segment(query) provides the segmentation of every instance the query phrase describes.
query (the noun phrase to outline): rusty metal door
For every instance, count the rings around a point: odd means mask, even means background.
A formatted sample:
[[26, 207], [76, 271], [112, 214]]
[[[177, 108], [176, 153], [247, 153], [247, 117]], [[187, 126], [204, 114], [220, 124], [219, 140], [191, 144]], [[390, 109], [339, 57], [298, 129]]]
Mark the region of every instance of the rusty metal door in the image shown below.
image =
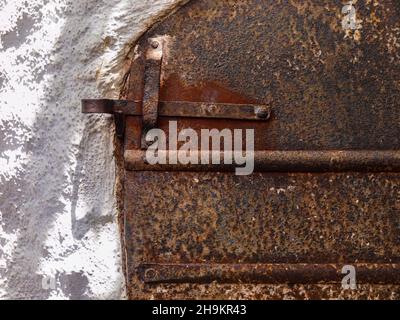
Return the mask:
[[[343, 1], [192, 0], [149, 30], [137, 43], [122, 102], [103, 101], [102, 110], [87, 101], [85, 111], [115, 113], [119, 135], [124, 137], [124, 244], [129, 297], [133, 299], [148, 298], [248, 298], [254, 299], [307, 298], [395, 298], [400, 296], [400, 82], [400, 6], [397, 0], [355, 2], [356, 25], [345, 28], [346, 5]], [[155, 126], [169, 133], [169, 121], [177, 121], [178, 129], [255, 129], [255, 174], [238, 177], [229, 165], [149, 165], [143, 157], [146, 147], [142, 134]], [[342, 270], [347, 265], [356, 270], [357, 290], [344, 290], [342, 286]]]

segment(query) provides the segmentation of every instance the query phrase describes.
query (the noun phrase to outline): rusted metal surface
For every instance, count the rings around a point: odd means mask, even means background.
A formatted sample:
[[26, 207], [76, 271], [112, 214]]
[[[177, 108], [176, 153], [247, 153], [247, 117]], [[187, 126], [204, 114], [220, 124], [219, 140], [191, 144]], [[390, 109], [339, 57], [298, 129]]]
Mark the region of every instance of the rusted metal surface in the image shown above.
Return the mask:
[[[142, 280], [146, 283], [184, 283], [207, 284], [215, 282], [222, 284], [248, 283], [251, 284], [316, 284], [320, 283], [331, 284], [341, 284], [344, 276], [342, 272], [344, 265], [326, 264], [214, 264], [144, 264], [139, 266], [138, 271]], [[354, 264], [354, 267], [357, 272], [357, 283], [362, 284], [400, 284], [400, 265], [396, 264]]]
[[[398, 171], [398, 152], [400, 148], [400, 57], [398, 40], [400, 36], [400, 7], [397, 1], [356, 1], [357, 15], [363, 29], [345, 32], [341, 26], [342, 1], [198, 0], [192, 1], [146, 33], [140, 40], [125, 91], [129, 100], [144, 101], [146, 49], [150, 39], [163, 37], [163, 62], [161, 70], [159, 100], [207, 103], [265, 105], [273, 110], [269, 121], [246, 121], [160, 117], [156, 126], [168, 132], [168, 120], [178, 120], [178, 129], [255, 129], [255, 146], [267, 171], [240, 178], [229, 172], [125, 172], [124, 225], [128, 292], [130, 298], [260, 299], [307, 298], [395, 299], [400, 297], [397, 266], [400, 262], [400, 177]], [[124, 146], [127, 169], [135, 169], [132, 163], [141, 164], [141, 135], [143, 125], [138, 117], [127, 116]], [[354, 265], [364, 280], [355, 291], [344, 291], [340, 284], [329, 283], [343, 265]], [[271, 265], [278, 270], [286, 268], [284, 273], [263, 273], [264, 280], [280, 282], [269, 284], [258, 283], [242, 269], [247, 265]], [[162, 274], [154, 283], [146, 278], [146, 266]], [[298, 271], [299, 265], [309, 268], [318, 267], [307, 284], [307, 274]], [[218, 277], [221, 264], [226, 267], [225, 277]], [[231, 271], [232, 265], [238, 266], [239, 273]]]
[[399, 6], [396, 0], [381, 1], [375, 7], [374, 2], [360, 1], [356, 4], [357, 16], [362, 22], [362, 29], [349, 35], [341, 28], [343, 1], [307, 0], [303, 1], [247, 0], [229, 0], [225, 1], [200, 0], [191, 2], [175, 14], [150, 30], [139, 43], [144, 44], [148, 38], [166, 34], [172, 37], [163, 71], [160, 99], [164, 101], [198, 101], [233, 102], [237, 101], [270, 104], [274, 111], [274, 115], [269, 124], [261, 127], [256, 136], [264, 141], [264, 149], [306, 150], [327, 149], [396, 150], [400, 148], [400, 109], [397, 104], [400, 99], [399, 79], [400, 63], [398, 43], [394, 40], [400, 37]]
[[258, 173], [246, 178], [224, 173], [127, 172], [126, 183], [126, 209], [127, 245], [132, 261], [144, 263], [311, 263], [400, 263], [399, 228], [400, 218], [399, 173], [377, 173], [373, 174], [353, 173], [325, 173], [321, 174], [301, 173]]
[[[126, 229], [128, 277], [132, 296], [136, 298], [157, 292], [157, 286], [146, 286], [135, 270], [140, 263], [161, 263], [166, 264], [183, 263], [194, 264], [248, 263], [328, 264], [333, 263], [345, 265], [361, 263], [374, 264], [396, 264], [400, 262], [399, 229], [400, 221], [400, 175], [395, 173], [379, 173], [371, 174], [353, 173], [295, 174], [261, 173], [246, 177], [237, 177], [232, 174], [210, 173], [127, 172], [126, 182]], [[165, 293], [163, 298], [173, 298], [172, 292], [181, 292], [177, 285], [169, 294]], [[230, 298], [216, 288], [213, 296]], [[190, 296], [195, 296], [195, 292], [188, 292]], [[192, 290], [202, 290], [197, 286]], [[265, 291], [265, 298], [270, 295]]]
[[[400, 151], [267, 151], [245, 152], [240, 151], [239, 154], [254, 158], [254, 168], [256, 172], [268, 171], [271, 172], [344, 172], [348, 171], [357, 172], [400, 172]], [[208, 152], [209, 156], [208, 164], [200, 164], [201, 152], [194, 151], [190, 154], [199, 160], [199, 164], [170, 164], [169, 157], [176, 158], [180, 151], [158, 151], [159, 155], [164, 154], [167, 160], [167, 164], [150, 165], [146, 160], [146, 151], [136, 150], [129, 150], [125, 152], [125, 165], [127, 170], [146, 171], [234, 171], [238, 165], [235, 161], [234, 151], [228, 156], [222, 151], [212, 151]], [[216, 158], [214, 154], [221, 160], [221, 164], [212, 164], [212, 159]], [[225, 157], [231, 159], [232, 164], [226, 164]]]
[[262, 300], [266, 299], [273, 300], [292, 300], [296, 299], [301, 300], [337, 299], [341, 300], [360, 299], [358, 300], [379, 299], [383, 299], [400, 300], [400, 285], [385, 285], [363, 284], [358, 285], [357, 290], [343, 290], [342, 284], [244, 284], [220, 284], [216, 283], [208, 284], [161, 284], [147, 285], [141, 291], [141, 299], [171, 299], [210, 300], [214, 299], [227, 300]]
[[118, 111], [114, 113], [114, 118], [115, 122], [116, 132], [117, 137], [122, 138], [123, 138], [125, 134], [126, 122], [126, 116], [123, 112], [119, 111]]

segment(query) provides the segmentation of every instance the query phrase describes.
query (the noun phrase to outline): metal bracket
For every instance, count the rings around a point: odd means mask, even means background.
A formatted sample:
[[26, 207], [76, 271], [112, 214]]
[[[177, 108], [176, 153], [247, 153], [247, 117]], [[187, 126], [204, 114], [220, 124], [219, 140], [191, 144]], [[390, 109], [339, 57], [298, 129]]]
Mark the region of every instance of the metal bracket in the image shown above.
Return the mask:
[[163, 53], [162, 41], [155, 39], [149, 39], [149, 46], [147, 49], [145, 58], [144, 85], [143, 108], [143, 128], [141, 145], [142, 143], [142, 149], [146, 149], [148, 147], [148, 143], [145, 138], [148, 132], [152, 129], [156, 127], [158, 118], [158, 112], [159, 96], [160, 84], [161, 68]]
[[[198, 102], [169, 101], [158, 101], [157, 108], [157, 118], [160, 117], [193, 118], [204, 118], [225, 119], [255, 121], [266, 121], [270, 119], [272, 110], [269, 106], [265, 105], [243, 104], [216, 103]], [[115, 115], [116, 129], [118, 137], [123, 138], [125, 127], [125, 116], [140, 116], [145, 117], [142, 107], [142, 101], [124, 100], [117, 100], [97, 99], [99, 100], [84, 99], [82, 102], [82, 113], [102, 113]], [[147, 130], [155, 127], [152, 124], [154, 119], [148, 115]]]
[[141, 140], [142, 149], [147, 149], [149, 142], [146, 142], [145, 138], [149, 130], [157, 127], [158, 116], [167, 117], [213, 118], [224, 119], [246, 120], [257, 121], [265, 121], [269, 119], [271, 115], [271, 108], [267, 105], [201, 102], [167, 101], [159, 101], [159, 97], [163, 52], [163, 44], [162, 39], [155, 39], [149, 39], [149, 43], [145, 53], [144, 86], [143, 101], [116, 100], [100, 99], [96, 100], [90, 99], [86, 99], [82, 100], [82, 113], [99, 113], [114, 114], [116, 127], [116, 132], [118, 137], [123, 138], [125, 130], [125, 123], [126, 116], [143, 116], [142, 142]]
[[[225, 119], [255, 121], [265, 121], [269, 119], [271, 115], [271, 108], [265, 105], [243, 104], [216, 103], [200, 102], [169, 101], [159, 101], [158, 106], [158, 117], [194, 118]], [[82, 102], [82, 113], [100, 113], [111, 114], [122, 113], [126, 116], [143, 116], [142, 107], [142, 102], [133, 100], [114, 100], [102, 99], [94, 100], [85, 98]]]
[[125, 130], [125, 119], [129, 112], [128, 110], [135, 109], [137, 108], [137, 103], [130, 101], [119, 100], [97, 99], [82, 99], [82, 113], [90, 113], [113, 114], [116, 128], [116, 133], [119, 138], [123, 138]]

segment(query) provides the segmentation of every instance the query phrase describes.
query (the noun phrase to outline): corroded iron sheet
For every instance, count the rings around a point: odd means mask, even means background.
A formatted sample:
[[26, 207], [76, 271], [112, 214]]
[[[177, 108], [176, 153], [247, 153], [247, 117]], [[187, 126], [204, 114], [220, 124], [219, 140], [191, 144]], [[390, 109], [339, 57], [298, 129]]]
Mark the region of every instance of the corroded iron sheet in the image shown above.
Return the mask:
[[179, 173], [127, 172], [126, 192], [130, 195], [125, 200], [128, 209], [126, 213], [128, 246], [133, 256], [144, 262], [171, 263], [314, 263], [400, 263], [400, 214], [400, 174], [298, 174], [258, 173], [246, 178], [225, 173]]
[[[271, 173], [255, 174], [249, 177], [240, 177], [226, 173], [175, 173], [127, 172], [126, 195], [126, 231], [127, 261], [130, 271], [131, 290], [157, 290], [156, 286], [144, 285], [135, 267], [140, 263], [160, 263], [164, 264], [185, 263], [227, 264], [234, 263], [272, 263], [347, 264], [365, 263], [378, 264], [395, 264], [400, 262], [400, 187], [400, 174], [348, 174], [285, 174]], [[400, 277], [397, 271], [394, 276]]]
[[[256, 126], [256, 139], [261, 140], [263, 149], [305, 150], [324, 149], [374, 149], [379, 150], [400, 148], [400, 78], [400, 53], [398, 41], [400, 34], [400, 6], [396, 0], [375, 1], [358, 1], [356, 5], [358, 19], [362, 22], [362, 30], [347, 32], [342, 29], [342, 1], [308, 0], [277, 1], [273, 0], [226, 0], [222, 1], [198, 0], [191, 2], [148, 32], [139, 43], [145, 47], [148, 38], [165, 35], [169, 35], [168, 54], [164, 55], [164, 61], [160, 100], [232, 102], [270, 104], [274, 111], [272, 120], [266, 125], [261, 123]], [[140, 76], [134, 75], [133, 95], [141, 95], [142, 89], [135, 90]]]
[[[247, 298], [251, 299], [308, 298], [400, 298], [397, 267], [400, 262], [400, 177], [396, 165], [400, 148], [400, 56], [398, 40], [400, 36], [400, 6], [397, 0], [355, 2], [362, 29], [346, 32], [342, 28], [342, 1], [304, 0], [228, 0], [224, 1], [194, 0], [149, 30], [139, 41], [125, 93], [128, 100], [143, 101], [145, 65], [145, 51], [150, 39], [162, 37], [164, 49], [159, 100], [231, 104], [270, 105], [272, 113], [268, 122], [259, 122], [212, 119], [177, 119], [179, 128], [255, 129], [255, 150], [268, 155], [260, 160], [275, 161], [275, 169], [245, 177], [225, 172], [125, 172], [124, 195], [125, 243], [128, 292], [130, 298]], [[124, 145], [127, 165], [140, 147], [142, 122], [139, 117], [128, 116]], [[342, 291], [339, 265], [365, 266], [360, 278], [367, 275], [356, 291]], [[294, 277], [299, 264], [318, 271], [314, 277]], [[167, 131], [169, 118], [160, 117], [157, 126]], [[348, 155], [331, 163], [331, 155]], [[289, 273], [279, 273], [279, 266], [286, 266]], [[363, 160], [369, 168], [356, 170]], [[275, 275], [267, 272], [270, 265], [275, 265]], [[251, 275], [241, 268], [246, 265], [250, 268]], [[307, 155], [322, 155], [310, 160]], [[309, 170], [295, 170], [298, 165]]]

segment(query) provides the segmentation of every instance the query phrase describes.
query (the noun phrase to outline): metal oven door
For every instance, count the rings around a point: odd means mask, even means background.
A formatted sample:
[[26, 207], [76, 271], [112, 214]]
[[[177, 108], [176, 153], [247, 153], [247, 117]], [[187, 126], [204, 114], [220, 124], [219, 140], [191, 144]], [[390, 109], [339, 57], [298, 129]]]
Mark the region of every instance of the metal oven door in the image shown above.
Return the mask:
[[[125, 103], [118, 102], [108, 109], [116, 113], [124, 143], [124, 244], [129, 298], [202, 298], [209, 299], [244, 298], [255, 299], [308, 298], [379, 298], [399, 296], [400, 266], [400, 73], [399, 45], [394, 39], [400, 37], [400, 9], [396, 1], [389, 0], [376, 6], [368, 1], [357, 1], [357, 27], [345, 29], [342, 1], [258, 1], [254, 0], [226, 1], [199, 0], [191, 1], [145, 33], [138, 42], [125, 90]], [[254, 133], [253, 146], [254, 173], [238, 176], [235, 163], [205, 164], [182, 163], [166, 151], [166, 163], [153, 165], [146, 160], [147, 148], [144, 136], [155, 128], [165, 131], [166, 145], [177, 151], [181, 145], [173, 141], [180, 132], [189, 129], [201, 139], [202, 129], [216, 129], [240, 140], [242, 147], [249, 143], [244, 133]], [[344, 290], [342, 281], [347, 276], [351, 287], [357, 285], [357, 290]], [[199, 139], [199, 151], [206, 151]], [[226, 147], [222, 138], [217, 147]], [[235, 130], [243, 135], [235, 136]]]

